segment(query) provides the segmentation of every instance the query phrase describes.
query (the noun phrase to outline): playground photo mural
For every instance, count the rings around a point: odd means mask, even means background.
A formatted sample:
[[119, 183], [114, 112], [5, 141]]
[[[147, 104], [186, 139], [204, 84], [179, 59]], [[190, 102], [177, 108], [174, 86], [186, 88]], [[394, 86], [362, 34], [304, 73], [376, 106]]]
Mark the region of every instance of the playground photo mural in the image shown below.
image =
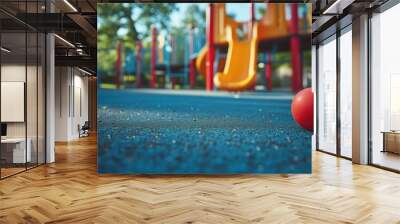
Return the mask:
[[311, 5], [289, 3], [97, 3], [98, 19], [98, 66], [98, 153], [98, 173], [139, 174], [230, 174], [311, 173], [311, 141], [313, 133], [313, 113], [314, 95], [311, 86]]

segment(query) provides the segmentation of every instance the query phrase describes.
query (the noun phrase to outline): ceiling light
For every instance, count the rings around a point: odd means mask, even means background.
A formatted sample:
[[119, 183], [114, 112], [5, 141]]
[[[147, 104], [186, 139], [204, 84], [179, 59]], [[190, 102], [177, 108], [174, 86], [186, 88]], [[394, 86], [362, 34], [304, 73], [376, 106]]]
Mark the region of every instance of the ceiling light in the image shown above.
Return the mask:
[[7, 53], [10, 53], [12, 51], [6, 48], [2, 47], [0, 48], [2, 52], [3, 51]]
[[74, 12], [78, 12], [78, 11], [68, 0], [64, 0], [64, 3], [68, 5]]
[[75, 45], [74, 45], [70, 42], [60, 36], [56, 34], [53, 35], [68, 45], [73, 48], [75, 48]]
[[93, 74], [89, 72], [78, 67], [78, 71], [79, 70], [84, 73], [90, 76]]

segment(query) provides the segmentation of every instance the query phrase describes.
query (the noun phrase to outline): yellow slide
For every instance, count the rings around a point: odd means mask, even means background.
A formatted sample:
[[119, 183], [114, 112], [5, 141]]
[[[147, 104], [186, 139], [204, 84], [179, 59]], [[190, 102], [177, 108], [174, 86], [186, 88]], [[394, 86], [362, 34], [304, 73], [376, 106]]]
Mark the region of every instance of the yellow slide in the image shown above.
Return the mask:
[[242, 91], [254, 86], [255, 85], [257, 68], [256, 69], [257, 64], [258, 32], [258, 25], [256, 22], [253, 27], [253, 31], [251, 39], [239, 40], [237, 36], [236, 30], [233, 30], [231, 26], [227, 26], [228, 52], [224, 69], [222, 73], [218, 72], [214, 78], [215, 85], [220, 89], [231, 91]]
[[200, 51], [197, 57], [196, 62], [196, 68], [199, 73], [204, 76], [206, 75], [206, 64], [208, 52], [208, 47], [206, 44]]

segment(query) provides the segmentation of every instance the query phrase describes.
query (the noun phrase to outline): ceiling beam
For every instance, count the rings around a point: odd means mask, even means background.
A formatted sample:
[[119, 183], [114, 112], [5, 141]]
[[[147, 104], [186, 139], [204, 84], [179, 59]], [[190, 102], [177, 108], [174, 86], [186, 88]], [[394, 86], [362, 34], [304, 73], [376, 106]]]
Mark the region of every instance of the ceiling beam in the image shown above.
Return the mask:
[[87, 40], [92, 46], [97, 44], [97, 29], [92, 26], [88, 21], [86, 18], [79, 14], [68, 14], [68, 17], [72, 20], [79, 26], [82, 28], [82, 29], [88, 36]]
[[55, 65], [58, 66], [71, 66], [86, 67], [94, 71], [96, 71], [97, 61], [97, 59], [93, 57], [89, 56], [55, 56]]

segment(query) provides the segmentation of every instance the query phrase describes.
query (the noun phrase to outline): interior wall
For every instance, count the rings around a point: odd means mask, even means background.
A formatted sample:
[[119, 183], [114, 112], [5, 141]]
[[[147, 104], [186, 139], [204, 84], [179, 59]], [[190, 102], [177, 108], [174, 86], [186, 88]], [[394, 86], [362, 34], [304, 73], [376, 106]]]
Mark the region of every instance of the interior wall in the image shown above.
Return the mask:
[[[24, 65], [14, 64], [3, 64], [1, 67], [1, 81], [4, 82], [16, 81], [21, 82], [25, 82], [25, 76], [26, 72], [25, 70], [26, 68], [24, 63]], [[25, 136], [25, 122], [6, 122], [7, 124], [7, 137], [20, 137], [24, 138]], [[35, 96], [36, 98], [36, 93], [30, 92], [28, 94], [27, 92], [27, 97], [31, 97]], [[32, 67], [28, 67], [28, 70], [34, 69]], [[28, 117], [28, 120], [30, 120], [30, 117]], [[2, 108], [5, 109], [7, 108]]]
[[71, 131], [71, 135], [75, 138], [79, 137], [78, 125], [82, 126], [85, 122], [86, 121], [88, 121], [88, 80], [87, 76], [81, 76], [84, 74], [78, 71], [79, 70], [74, 69], [74, 73], [73, 78], [74, 76], [73, 85], [73, 93], [72, 91], [73, 97], [73, 102], [71, 126], [72, 127]]
[[55, 125], [56, 123], [55, 132], [55, 141], [67, 141], [68, 139], [69, 126], [68, 123], [68, 117], [70, 116], [69, 111], [69, 101], [70, 99], [68, 94], [69, 92], [70, 77], [69, 72], [69, 67], [56, 67], [55, 70]]
[[[44, 104], [44, 87], [41, 66], [20, 64], [15, 63], [11, 64], [4, 63], [1, 67], [1, 82], [24, 82], [26, 86], [26, 95], [25, 93], [26, 108], [22, 108], [26, 114], [26, 120], [23, 122], [2, 122], [7, 124], [7, 138], [25, 138], [25, 135], [29, 139], [28, 144], [29, 144], [31, 158], [27, 162], [32, 162], [28, 166], [39, 163], [44, 163], [44, 137], [44, 116], [43, 112]], [[2, 108], [2, 110], [6, 110], [9, 108]]]
[[88, 107], [89, 103], [88, 82], [88, 77], [76, 68], [70, 67], [56, 67], [55, 76], [56, 83], [55, 100], [55, 124], [56, 126], [55, 141], [68, 141], [79, 138], [78, 125], [82, 126], [89, 118], [89, 114]]

